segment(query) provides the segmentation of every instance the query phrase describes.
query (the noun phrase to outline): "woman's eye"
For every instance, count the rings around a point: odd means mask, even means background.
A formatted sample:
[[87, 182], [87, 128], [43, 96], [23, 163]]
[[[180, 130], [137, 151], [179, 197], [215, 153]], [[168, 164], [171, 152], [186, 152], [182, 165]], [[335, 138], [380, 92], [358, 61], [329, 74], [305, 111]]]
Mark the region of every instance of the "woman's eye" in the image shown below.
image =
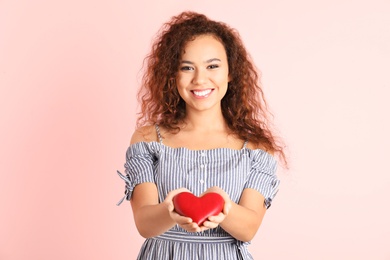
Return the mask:
[[184, 66], [180, 68], [180, 70], [185, 71], [193, 70], [193, 68], [189, 66]]
[[208, 68], [210, 69], [214, 69], [219, 67], [219, 66], [215, 64], [213, 65], [209, 65]]

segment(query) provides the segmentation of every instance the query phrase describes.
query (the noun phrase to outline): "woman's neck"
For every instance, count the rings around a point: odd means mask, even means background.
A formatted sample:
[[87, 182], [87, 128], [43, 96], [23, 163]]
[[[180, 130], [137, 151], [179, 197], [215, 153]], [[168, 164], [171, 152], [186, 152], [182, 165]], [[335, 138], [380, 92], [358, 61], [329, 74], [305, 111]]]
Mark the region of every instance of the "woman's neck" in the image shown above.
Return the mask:
[[218, 131], [223, 131], [227, 129], [227, 126], [221, 110], [213, 112], [209, 111], [192, 112], [188, 112], [184, 120], [184, 124], [183, 129], [203, 132]]

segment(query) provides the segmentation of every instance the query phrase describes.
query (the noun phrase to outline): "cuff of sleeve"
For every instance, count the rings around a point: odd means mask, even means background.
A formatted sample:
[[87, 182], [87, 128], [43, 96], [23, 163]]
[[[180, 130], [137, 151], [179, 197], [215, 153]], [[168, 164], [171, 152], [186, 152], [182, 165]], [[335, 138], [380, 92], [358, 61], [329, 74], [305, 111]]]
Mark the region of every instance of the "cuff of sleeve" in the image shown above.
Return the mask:
[[[266, 209], [269, 209], [272, 203], [273, 198], [275, 197], [279, 190], [277, 189], [270, 197], [266, 197], [264, 201], [264, 206], [265, 204]], [[279, 181], [276, 182], [279, 183]]]
[[117, 171], [118, 174], [121, 179], [125, 181], [125, 189], [124, 194], [125, 194], [122, 198], [117, 204], [118, 207], [125, 199], [129, 201], [131, 197], [133, 189], [133, 186], [128, 175], [124, 175]]
[[268, 209], [269, 209], [271, 205], [272, 201], [272, 199], [271, 198], [267, 198], [264, 200], [264, 204], [267, 210]]

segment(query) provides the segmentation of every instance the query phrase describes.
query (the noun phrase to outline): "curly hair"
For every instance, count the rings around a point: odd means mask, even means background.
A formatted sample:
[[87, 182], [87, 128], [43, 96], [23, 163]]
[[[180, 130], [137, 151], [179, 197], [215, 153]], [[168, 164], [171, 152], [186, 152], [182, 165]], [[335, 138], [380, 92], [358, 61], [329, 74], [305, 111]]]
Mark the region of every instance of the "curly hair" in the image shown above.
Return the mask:
[[144, 61], [146, 66], [142, 80], [142, 86], [137, 95], [141, 104], [141, 110], [137, 122], [137, 126], [148, 124], [158, 124], [172, 132], [179, 131], [179, 125], [186, 116], [186, 109], [184, 100], [180, 96], [176, 87], [175, 79], [179, 66], [182, 53], [186, 43], [201, 35], [212, 35], [222, 43], [226, 51], [231, 80], [228, 85], [228, 90], [221, 102], [223, 116], [230, 130], [240, 138], [262, 146], [273, 153], [278, 153], [286, 164], [283, 146], [271, 131], [270, 113], [268, 109], [260, 83], [259, 74], [244, 46], [238, 32], [223, 22], [214, 21], [202, 14], [187, 11], [172, 17], [170, 21], [164, 24], [156, 36], [151, 51]]

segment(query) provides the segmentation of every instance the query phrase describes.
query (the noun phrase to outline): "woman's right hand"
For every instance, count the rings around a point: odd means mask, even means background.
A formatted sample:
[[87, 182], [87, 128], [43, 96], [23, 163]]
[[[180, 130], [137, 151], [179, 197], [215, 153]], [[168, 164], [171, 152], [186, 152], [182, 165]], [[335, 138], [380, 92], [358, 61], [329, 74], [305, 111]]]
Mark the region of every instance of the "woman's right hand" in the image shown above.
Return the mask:
[[181, 188], [179, 189], [173, 190], [169, 192], [163, 203], [165, 204], [167, 208], [171, 218], [174, 221], [182, 228], [189, 232], [197, 232], [201, 231], [201, 228], [194, 222], [193, 222], [191, 218], [179, 215], [174, 209], [173, 198], [178, 194], [182, 192], [191, 192], [187, 189], [185, 188]]

